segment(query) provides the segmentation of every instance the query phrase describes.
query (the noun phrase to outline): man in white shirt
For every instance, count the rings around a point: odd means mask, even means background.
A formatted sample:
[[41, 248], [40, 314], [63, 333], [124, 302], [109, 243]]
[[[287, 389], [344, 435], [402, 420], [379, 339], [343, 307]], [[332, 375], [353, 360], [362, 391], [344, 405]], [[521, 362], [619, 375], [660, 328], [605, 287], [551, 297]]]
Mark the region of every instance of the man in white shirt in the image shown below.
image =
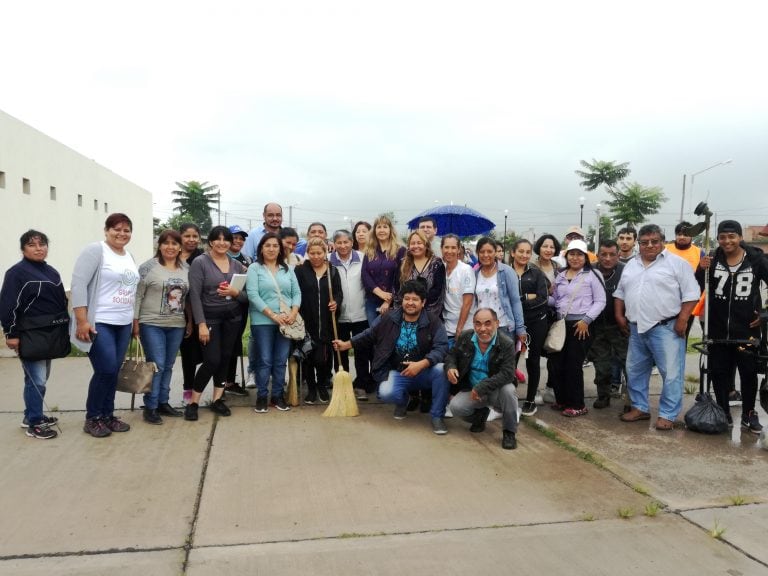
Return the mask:
[[626, 264], [614, 296], [616, 321], [621, 331], [630, 337], [626, 366], [629, 393], [632, 409], [619, 417], [626, 423], [650, 419], [648, 396], [649, 379], [654, 362], [658, 367], [663, 380], [656, 430], [671, 430], [682, 408], [682, 400], [685, 363], [686, 341], [685, 337], [688, 320], [699, 297], [699, 288], [690, 265], [684, 260], [665, 249], [663, 232], [656, 224], [642, 226], [638, 233], [639, 255]]

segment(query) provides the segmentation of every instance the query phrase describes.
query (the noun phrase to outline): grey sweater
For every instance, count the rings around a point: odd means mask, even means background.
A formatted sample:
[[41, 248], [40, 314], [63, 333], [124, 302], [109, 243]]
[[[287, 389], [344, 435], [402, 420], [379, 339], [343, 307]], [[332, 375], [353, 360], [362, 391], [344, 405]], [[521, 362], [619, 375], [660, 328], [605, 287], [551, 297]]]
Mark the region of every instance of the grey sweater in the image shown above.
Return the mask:
[[231, 282], [233, 274], [243, 274], [247, 270], [240, 263], [230, 258], [228, 273], [223, 273], [207, 253], [195, 259], [192, 263], [189, 273], [190, 292], [189, 299], [195, 324], [200, 324], [204, 322], [209, 325], [216, 324], [228, 319], [240, 319], [243, 309], [242, 305], [248, 301], [246, 290], [242, 290], [236, 299], [227, 300], [217, 294], [218, 285], [223, 281]]

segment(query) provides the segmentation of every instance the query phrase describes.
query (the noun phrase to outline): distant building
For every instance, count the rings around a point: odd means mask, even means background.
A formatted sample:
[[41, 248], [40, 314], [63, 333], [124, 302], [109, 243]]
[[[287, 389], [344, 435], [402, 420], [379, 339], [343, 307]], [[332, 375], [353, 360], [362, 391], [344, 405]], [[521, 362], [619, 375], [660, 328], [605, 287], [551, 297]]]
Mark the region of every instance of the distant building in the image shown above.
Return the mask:
[[69, 289], [74, 262], [85, 244], [104, 239], [103, 228], [107, 215], [114, 212], [125, 212], [133, 222], [133, 236], [128, 248], [139, 264], [153, 254], [152, 197], [151, 193], [0, 110], [0, 225], [4, 240], [0, 245], [0, 275], [20, 259], [18, 240], [24, 231], [33, 228], [46, 233], [50, 240], [50, 252], [48, 262], [60, 272], [66, 288]]
[[744, 227], [744, 233], [743, 237], [745, 242], [749, 245], [756, 247], [762, 250], [763, 252], [768, 253], [768, 237], [765, 235], [768, 231], [768, 226], [758, 225], [748, 225]]

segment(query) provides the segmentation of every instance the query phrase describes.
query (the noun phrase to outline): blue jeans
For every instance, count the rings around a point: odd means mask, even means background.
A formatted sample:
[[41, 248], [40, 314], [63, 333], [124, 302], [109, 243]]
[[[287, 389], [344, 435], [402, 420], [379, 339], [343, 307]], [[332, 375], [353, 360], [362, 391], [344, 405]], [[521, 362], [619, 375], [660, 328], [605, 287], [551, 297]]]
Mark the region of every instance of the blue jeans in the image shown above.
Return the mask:
[[251, 341], [254, 342], [256, 361], [254, 373], [257, 387], [257, 397], [262, 398], [269, 397], [269, 379], [272, 378], [272, 397], [282, 397], [285, 384], [285, 377], [287, 361], [292, 341], [280, 334], [278, 325], [274, 324], [267, 325], [251, 325]]
[[97, 332], [88, 355], [94, 372], [89, 385], [86, 407], [86, 419], [113, 417], [117, 378], [131, 338], [132, 324], [120, 325], [111, 325], [97, 322], [95, 328]]
[[367, 321], [369, 326], [372, 326], [375, 321], [379, 316], [377, 308], [381, 305], [378, 299], [372, 300], [366, 297], [365, 304], [365, 310]]
[[444, 373], [444, 364], [440, 363], [420, 372], [416, 377], [412, 378], [403, 376], [397, 370], [391, 370], [387, 379], [379, 384], [379, 398], [386, 403], [392, 403], [402, 406], [407, 405], [410, 393], [422, 390], [432, 390], [432, 401], [430, 413], [432, 418], [440, 418], [444, 416], [449, 394], [449, 383]]
[[24, 417], [31, 427], [41, 422], [44, 414], [43, 409], [43, 401], [46, 391], [46, 384], [50, 374], [51, 364], [51, 360], [44, 360], [34, 361], [21, 359], [24, 375], [24, 388], [23, 395], [25, 406]]
[[153, 376], [151, 393], [144, 395], [144, 404], [146, 409], [157, 409], [159, 404], [168, 403], [173, 366], [183, 338], [185, 329], [181, 327], [164, 327], [147, 324], [140, 324], [140, 337], [145, 353], [147, 362], [155, 362], [158, 370]]
[[686, 339], [678, 336], [674, 329], [674, 322], [668, 322], [663, 325], [659, 324], [643, 334], [638, 334], [636, 323], [630, 323], [630, 334], [626, 366], [628, 390], [632, 406], [644, 412], [649, 412], [649, 380], [654, 363], [658, 367], [663, 382], [661, 395], [659, 401], [659, 417], [674, 421], [682, 409], [683, 385], [685, 366]]

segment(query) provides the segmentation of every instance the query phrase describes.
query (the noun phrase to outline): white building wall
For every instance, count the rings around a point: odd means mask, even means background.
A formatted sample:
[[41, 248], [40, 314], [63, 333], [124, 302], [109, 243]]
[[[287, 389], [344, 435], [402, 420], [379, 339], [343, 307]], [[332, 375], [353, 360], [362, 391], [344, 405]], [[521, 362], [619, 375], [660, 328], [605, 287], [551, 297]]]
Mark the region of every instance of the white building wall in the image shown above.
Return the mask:
[[50, 242], [48, 262], [60, 272], [65, 285], [69, 290], [74, 262], [86, 243], [104, 239], [104, 223], [109, 213], [122, 212], [128, 215], [133, 223], [133, 234], [128, 249], [139, 264], [153, 255], [152, 197], [150, 192], [136, 185], [22, 122], [0, 111], [0, 228], [3, 240], [0, 244], [0, 277], [21, 258], [18, 241], [22, 233], [31, 228], [42, 231], [48, 235]]

